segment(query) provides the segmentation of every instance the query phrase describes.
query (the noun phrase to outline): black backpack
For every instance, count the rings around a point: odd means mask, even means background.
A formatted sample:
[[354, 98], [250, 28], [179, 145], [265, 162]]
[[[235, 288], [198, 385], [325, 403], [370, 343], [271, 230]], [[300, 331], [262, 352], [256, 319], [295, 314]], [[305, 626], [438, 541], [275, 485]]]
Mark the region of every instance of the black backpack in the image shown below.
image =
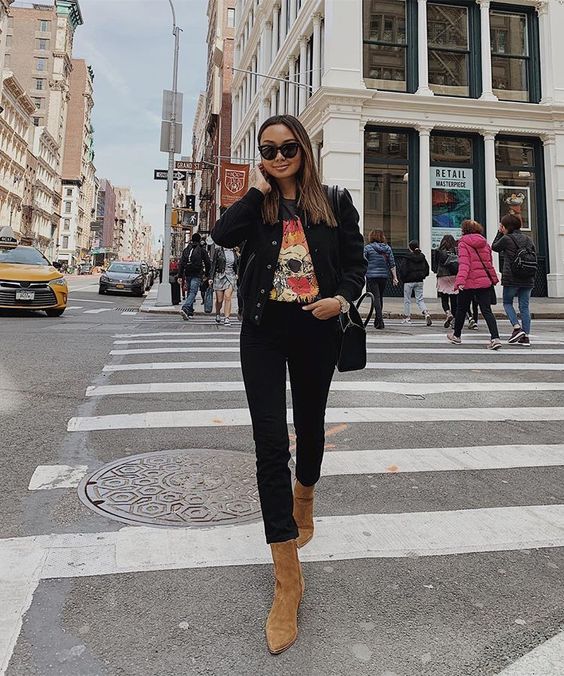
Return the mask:
[[184, 270], [184, 275], [191, 275], [200, 274], [202, 271], [202, 252], [201, 245], [198, 244], [194, 246], [191, 246], [190, 250]]
[[513, 274], [516, 277], [524, 278], [535, 277], [538, 267], [538, 262], [536, 253], [533, 245], [528, 238], [525, 246], [520, 246], [515, 238], [511, 235], [509, 235], [516, 245], [517, 251], [515, 257], [510, 263], [510, 267]]

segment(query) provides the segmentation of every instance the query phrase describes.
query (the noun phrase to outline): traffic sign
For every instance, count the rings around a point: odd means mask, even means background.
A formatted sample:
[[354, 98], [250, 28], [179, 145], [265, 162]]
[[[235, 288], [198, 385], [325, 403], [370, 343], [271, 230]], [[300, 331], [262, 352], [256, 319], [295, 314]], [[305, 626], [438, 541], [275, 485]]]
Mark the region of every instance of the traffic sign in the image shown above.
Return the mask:
[[[168, 176], [168, 170], [164, 169], [165, 170], [154, 170], [154, 180], [167, 180]], [[176, 181], [185, 181], [187, 178], [187, 171], [181, 171], [175, 170], [173, 174], [173, 179]]]
[[206, 162], [196, 162], [181, 160], [175, 161], [175, 168], [179, 170], [195, 171], [199, 171], [211, 168]]

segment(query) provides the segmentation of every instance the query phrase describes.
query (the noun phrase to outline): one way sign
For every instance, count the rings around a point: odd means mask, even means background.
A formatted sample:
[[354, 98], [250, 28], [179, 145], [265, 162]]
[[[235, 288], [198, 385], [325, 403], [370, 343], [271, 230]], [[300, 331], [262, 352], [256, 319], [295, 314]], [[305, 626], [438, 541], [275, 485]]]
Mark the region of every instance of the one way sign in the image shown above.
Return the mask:
[[[176, 181], [186, 181], [188, 172], [184, 171], [175, 170], [173, 174], [173, 179]], [[154, 180], [167, 180], [168, 176], [168, 170], [154, 170]]]

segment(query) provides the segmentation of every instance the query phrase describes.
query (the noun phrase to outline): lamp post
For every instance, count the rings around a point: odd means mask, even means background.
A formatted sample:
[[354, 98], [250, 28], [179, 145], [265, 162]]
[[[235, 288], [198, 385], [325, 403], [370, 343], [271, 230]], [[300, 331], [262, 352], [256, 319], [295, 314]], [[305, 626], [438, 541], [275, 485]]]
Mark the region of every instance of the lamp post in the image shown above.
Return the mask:
[[173, 70], [172, 101], [170, 120], [169, 153], [167, 181], [167, 195], [165, 211], [164, 226], [163, 256], [162, 263], [163, 267], [162, 282], [158, 288], [156, 306], [167, 306], [172, 304], [171, 288], [169, 282], [169, 274], [171, 247], [171, 230], [175, 156], [177, 113], [178, 75], [179, 41], [180, 29], [176, 23], [176, 13], [172, 0], [168, 0], [171, 8], [173, 20], [174, 52]]

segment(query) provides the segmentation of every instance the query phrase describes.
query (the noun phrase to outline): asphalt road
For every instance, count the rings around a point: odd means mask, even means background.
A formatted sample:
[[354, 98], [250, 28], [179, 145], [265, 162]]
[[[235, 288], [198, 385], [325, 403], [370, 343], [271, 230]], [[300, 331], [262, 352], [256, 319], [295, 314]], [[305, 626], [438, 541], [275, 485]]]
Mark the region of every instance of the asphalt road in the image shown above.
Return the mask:
[[[98, 296], [95, 277], [72, 280], [71, 307], [60, 319], [7, 313], [0, 315], [0, 381], [1, 451], [0, 590], [7, 601], [0, 610], [0, 657], [9, 676], [162, 676], [234, 674], [425, 676], [494, 675], [564, 629], [564, 434], [564, 325], [557, 322], [537, 322], [535, 346], [527, 351], [512, 346], [495, 355], [485, 351], [485, 330], [464, 333], [465, 345], [445, 353], [444, 328], [390, 322], [385, 333], [370, 331], [370, 361], [381, 365], [355, 374], [338, 374], [329, 404], [333, 421], [328, 425], [326, 474], [317, 488], [317, 537], [302, 552], [307, 591], [300, 612], [300, 637], [292, 649], [274, 658], [266, 650], [262, 632], [272, 593], [272, 574], [259, 523], [198, 529], [130, 528], [87, 509], [78, 498], [75, 483], [107, 463], [142, 453], [172, 449], [221, 449], [253, 454], [238, 365], [237, 343], [238, 324], [220, 328], [203, 316], [187, 323], [174, 316], [138, 315], [139, 298]], [[47, 478], [45, 466], [75, 470], [67, 488]], [[538, 676], [558, 676], [558, 666], [535, 672]], [[39, 490], [29, 490], [33, 476], [41, 478]], [[365, 422], [353, 417], [362, 408]]]

